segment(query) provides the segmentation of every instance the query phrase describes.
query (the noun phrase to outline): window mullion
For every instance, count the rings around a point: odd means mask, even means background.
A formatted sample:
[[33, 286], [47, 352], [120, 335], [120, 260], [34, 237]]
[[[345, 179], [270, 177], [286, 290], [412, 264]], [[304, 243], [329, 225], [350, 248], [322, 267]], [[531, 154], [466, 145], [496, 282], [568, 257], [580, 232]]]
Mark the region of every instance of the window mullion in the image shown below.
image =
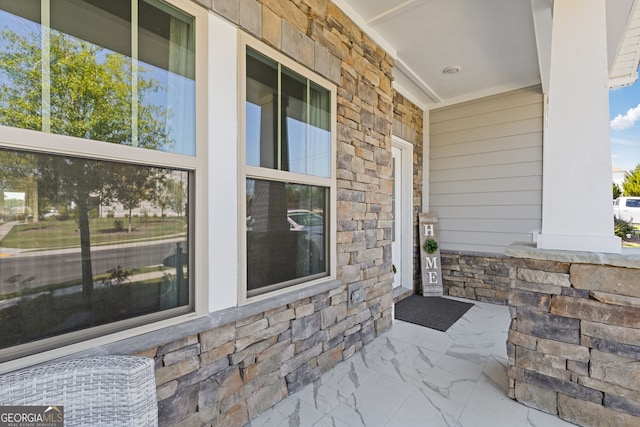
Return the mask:
[[51, 133], [51, 76], [50, 45], [50, 0], [42, 0], [41, 7], [41, 53], [42, 57], [41, 66], [42, 103], [41, 120], [41, 127], [43, 132]]
[[138, 147], [138, 108], [139, 104], [138, 89], [138, 0], [131, 0], [131, 57], [132, 63], [131, 78], [132, 82], [131, 87], [131, 114], [132, 132], [131, 136], [132, 140], [131, 143], [133, 147]]
[[310, 151], [310, 144], [311, 110], [311, 89], [310, 80], [306, 78], [306, 101], [305, 105], [306, 111], [305, 141], [305, 150], [306, 154], [305, 163], [305, 169], [306, 173], [311, 173], [311, 156], [309, 155]]
[[277, 97], [277, 139], [276, 143], [277, 149], [277, 154], [276, 165], [277, 170], [282, 170], [282, 81], [281, 64], [278, 62], [277, 81], [278, 90]]

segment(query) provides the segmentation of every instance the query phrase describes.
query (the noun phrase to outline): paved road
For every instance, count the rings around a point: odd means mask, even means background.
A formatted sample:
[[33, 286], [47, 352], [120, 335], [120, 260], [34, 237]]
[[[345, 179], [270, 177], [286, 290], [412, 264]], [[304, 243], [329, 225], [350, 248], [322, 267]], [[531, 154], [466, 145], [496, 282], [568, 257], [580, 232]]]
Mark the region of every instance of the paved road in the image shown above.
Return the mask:
[[[9, 253], [0, 248], [0, 250], [5, 256], [0, 256], [0, 294], [12, 291], [18, 290], [19, 285], [10, 283], [6, 280], [15, 275], [19, 275], [23, 278], [35, 277], [28, 283], [28, 287], [34, 287], [62, 282], [81, 278], [81, 255], [79, 249], [25, 253], [21, 252]], [[92, 263], [94, 275], [101, 274], [119, 266], [124, 270], [162, 264], [163, 259], [175, 252], [176, 240], [166, 240], [159, 242], [149, 242], [106, 247], [100, 247], [92, 248]]]

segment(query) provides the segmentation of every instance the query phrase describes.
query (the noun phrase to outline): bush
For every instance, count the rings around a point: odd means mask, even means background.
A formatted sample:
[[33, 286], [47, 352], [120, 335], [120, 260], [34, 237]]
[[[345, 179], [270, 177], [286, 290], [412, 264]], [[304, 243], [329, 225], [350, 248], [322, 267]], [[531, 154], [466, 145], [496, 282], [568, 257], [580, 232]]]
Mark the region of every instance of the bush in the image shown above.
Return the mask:
[[71, 215], [70, 212], [69, 212], [65, 210], [65, 211], [60, 212], [55, 218], [59, 221], [65, 221], [71, 219]]
[[614, 231], [615, 235], [622, 238], [622, 239], [626, 239], [628, 234], [634, 234], [634, 228], [631, 223], [620, 219], [614, 219]]
[[114, 229], [117, 233], [118, 232], [124, 231], [124, 221], [120, 219], [116, 219], [115, 221], [114, 219]]

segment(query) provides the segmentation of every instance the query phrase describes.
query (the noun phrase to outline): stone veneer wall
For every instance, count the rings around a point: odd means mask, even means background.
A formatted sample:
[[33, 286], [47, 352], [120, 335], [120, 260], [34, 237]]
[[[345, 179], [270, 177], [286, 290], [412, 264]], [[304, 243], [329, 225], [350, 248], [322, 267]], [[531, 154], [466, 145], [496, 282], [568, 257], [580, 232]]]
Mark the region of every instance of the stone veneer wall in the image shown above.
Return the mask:
[[419, 237], [418, 230], [418, 214], [422, 212], [423, 176], [423, 110], [414, 104], [399, 93], [394, 91], [393, 104], [394, 119], [392, 133], [396, 136], [412, 144], [413, 146], [413, 204], [413, 249], [414, 270], [413, 275], [414, 291], [421, 289], [421, 279]]
[[[354, 307], [348, 307], [346, 286], [336, 281], [333, 288], [316, 294], [291, 301], [210, 329], [186, 327], [187, 333], [177, 338], [154, 346], [135, 355], [154, 358], [156, 362], [156, 378], [159, 412], [159, 425], [164, 426], [188, 425], [193, 426], [241, 426], [291, 393], [312, 382], [338, 362], [349, 357], [391, 325], [390, 316], [383, 316], [383, 310], [390, 305], [391, 293], [380, 290], [376, 293], [369, 289], [366, 301]], [[238, 317], [237, 313], [224, 313], [231, 318]]]
[[525, 404], [553, 414], [573, 423], [585, 426], [640, 426], [640, 260], [613, 256], [600, 256], [547, 254], [515, 247], [507, 250], [508, 254], [519, 257], [512, 259], [511, 280], [509, 296], [512, 318], [508, 341], [510, 396]]
[[[311, 382], [336, 363], [348, 357], [376, 336], [390, 328], [393, 293], [391, 267], [392, 181], [391, 133], [393, 118], [393, 93], [391, 87], [393, 60], [329, 0], [193, 0], [338, 85], [337, 99], [337, 272], [340, 283], [338, 287], [224, 324], [160, 344], [141, 353], [155, 358], [161, 425], [242, 425], [290, 393]], [[356, 284], [362, 287], [366, 301], [352, 308], [347, 307], [348, 284]]]
[[506, 256], [499, 254], [478, 253], [441, 250], [441, 263], [444, 292], [447, 295], [503, 305], [507, 304], [510, 279], [510, 270], [511, 260]]

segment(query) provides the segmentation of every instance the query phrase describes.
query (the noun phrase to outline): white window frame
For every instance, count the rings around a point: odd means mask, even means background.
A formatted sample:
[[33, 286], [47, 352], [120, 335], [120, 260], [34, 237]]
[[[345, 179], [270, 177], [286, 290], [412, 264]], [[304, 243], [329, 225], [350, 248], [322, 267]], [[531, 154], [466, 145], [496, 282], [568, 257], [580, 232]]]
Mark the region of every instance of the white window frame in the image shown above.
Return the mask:
[[[239, 38], [238, 56], [239, 64], [239, 127], [238, 168], [239, 172], [238, 187], [238, 210], [239, 214], [238, 241], [238, 252], [239, 266], [238, 304], [241, 305], [269, 298], [336, 279], [337, 250], [336, 246], [337, 180], [336, 176], [337, 136], [337, 86], [333, 83], [267, 45], [246, 34], [242, 34]], [[330, 174], [329, 178], [246, 165], [246, 56], [248, 47], [330, 91], [331, 95], [331, 155]], [[326, 276], [249, 297], [247, 295], [247, 273], [246, 202], [246, 178], [286, 182], [325, 187], [329, 189], [328, 202], [329, 221], [327, 234], [328, 260], [328, 271]]]
[[[117, 144], [0, 125], [0, 147], [47, 154], [76, 156], [85, 159], [126, 162], [138, 165], [174, 168], [195, 173], [195, 179], [191, 181], [189, 198], [191, 215], [189, 227], [195, 230], [189, 234], [189, 250], [194, 251], [197, 256], [190, 256], [190, 266], [189, 277], [194, 279], [190, 301], [192, 308], [191, 312], [160, 320], [149, 319], [149, 323], [140, 325], [140, 317], [125, 320], [36, 341], [9, 348], [3, 356], [13, 359], [0, 364], [0, 373], [22, 368], [135, 336], [168, 327], [206, 315], [208, 311], [208, 249], [207, 241], [208, 229], [208, 198], [207, 185], [208, 179], [207, 164], [209, 131], [208, 126], [208, 75], [209, 61], [208, 54], [209, 14], [207, 10], [188, 0], [162, 0], [194, 17], [195, 33], [195, 95], [196, 151], [194, 156], [131, 147]], [[39, 348], [49, 348], [61, 340], [72, 343], [33, 354], [28, 354]]]

